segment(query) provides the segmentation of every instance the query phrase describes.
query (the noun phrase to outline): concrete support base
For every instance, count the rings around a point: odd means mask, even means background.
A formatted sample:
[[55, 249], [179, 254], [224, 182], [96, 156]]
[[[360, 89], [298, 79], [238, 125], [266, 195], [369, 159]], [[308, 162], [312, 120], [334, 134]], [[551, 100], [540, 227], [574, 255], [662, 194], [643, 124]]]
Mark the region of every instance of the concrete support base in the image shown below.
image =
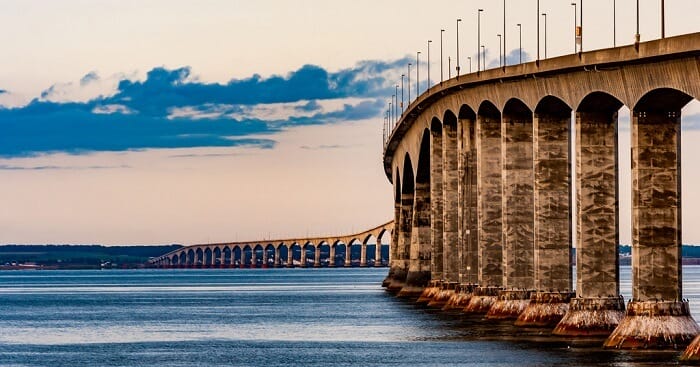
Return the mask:
[[516, 326], [533, 326], [540, 327], [553, 326], [557, 325], [564, 316], [568, 310], [570, 301], [574, 294], [567, 292], [536, 292], [531, 295], [530, 302], [525, 310], [519, 316], [515, 323]]
[[531, 295], [532, 291], [528, 290], [501, 290], [497, 299], [489, 310], [486, 316], [487, 319], [501, 320], [516, 319], [525, 309], [530, 302]]
[[417, 271], [413, 272], [409, 271], [407, 275], [405, 284], [398, 293], [397, 296], [403, 298], [419, 298], [430, 281], [431, 276], [429, 271]]
[[486, 314], [497, 300], [499, 292], [501, 291], [501, 287], [477, 287], [474, 291], [468, 303], [463, 310], [463, 313], [470, 314]]
[[571, 299], [567, 313], [557, 325], [553, 332], [554, 335], [569, 336], [606, 336], [610, 335], [624, 317], [624, 313], [625, 307], [623, 298], [619, 297], [607, 297], [605, 298], [575, 298]]
[[467, 305], [472, 297], [475, 286], [470, 284], [460, 284], [457, 288], [455, 292], [448, 300], [441, 310], [445, 311], [456, 310], [460, 310], [464, 309]]
[[431, 281], [428, 287], [426, 287], [416, 302], [418, 304], [422, 304], [427, 305], [438, 293], [440, 291], [441, 283], [440, 281], [434, 281]]
[[406, 273], [406, 269], [396, 268], [392, 271], [391, 271], [383, 283], [387, 282], [386, 290], [392, 293], [398, 293], [405, 285]]
[[688, 346], [680, 358], [681, 361], [694, 362], [697, 364], [700, 360], [700, 334], [693, 339], [693, 341]]
[[629, 349], [676, 349], [687, 346], [700, 332], [700, 327], [691, 316], [688, 301], [637, 301], [628, 303], [626, 314], [624, 318], [604, 343], [604, 347], [608, 348]]
[[433, 298], [428, 304], [428, 307], [435, 308], [441, 308], [445, 306], [445, 305], [455, 292], [457, 287], [458, 283], [454, 282], [444, 282], [440, 290]]

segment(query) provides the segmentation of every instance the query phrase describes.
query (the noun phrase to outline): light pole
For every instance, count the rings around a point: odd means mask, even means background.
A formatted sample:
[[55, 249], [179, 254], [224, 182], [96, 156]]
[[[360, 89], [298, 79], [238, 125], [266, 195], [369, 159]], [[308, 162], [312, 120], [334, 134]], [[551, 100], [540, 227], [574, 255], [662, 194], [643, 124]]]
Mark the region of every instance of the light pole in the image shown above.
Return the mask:
[[616, 0], [613, 0], [613, 46], [616, 47]]
[[419, 74], [419, 56], [421, 53], [422, 52], [418, 51], [416, 53], [416, 98], [418, 98], [420, 94], [419, 87], [420, 83]]
[[445, 31], [446, 30], [442, 29], [440, 31], [440, 58], [441, 66], [440, 64], [441, 80], [441, 85], [444, 80], [443, 63], [443, 34]]
[[485, 46], [483, 45], [481, 45], [481, 51], [482, 55], [481, 59], [483, 64], [482, 70], [484, 70], [486, 69], [485, 64]]
[[408, 63], [407, 82], [408, 100], [409, 105], [411, 102], [410, 82], [410, 75], [411, 63]]
[[663, 0], [661, 0], [661, 37], [662, 39], [665, 38], [665, 1]]
[[635, 40], [635, 44], [638, 44], [640, 41], [639, 21], [639, 0], [637, 0], [636, 3], [636, 29]]
[[497, 34], [497, 36], [499, 39], [499, 67], [502, 66], [502, 48], [501, 46], [502, 36], [501, 34]]
[[540, 10], [539, 12], [540, 6], [540, 2], [541, 1], [537, 0], [537, 49], [537, 55], [536, 62], [537, 60], [537, 65], [539, 65], [540, 55], [540, 16], [539, 18]]
[[431, 85], [430, 80], [430, 45], [432, 42], [432, 40], [428, 40], [427, 43], [427, 88], [426, 90], [430, 89]]
[[456, 51], [457, 55], [456, 66], [457, 77], [458, 77], [460, 72], [460, 68], [459, 59], [460, 61], [459, 54], [459, 24], [462, 20], [461, 19], [457, 19], [456, 32]]
[[399, 96], [398, 92], [399, 84], [395, 85], [395, 94], [396, 98], [394, 108], [395, 106], [395, 114], [397, 121], [398, 119], [399, 113], [399, 102], [398, 100]]
[[519, 61], [521, 65], [522, 63], [522, 27], [520, 23], [518, 23], [517, 26], [519, 29]]
[[403, 114], [404, 102], [404, 79], [405, 75], [403, 73], [401, 76], [401, 114]]
[[577, 21], [577, 4], [575, 3], [571, 3], [574, 9], [574, 28], [575, 32], [574, 33], [574, 52], [575, 54], [577, 50], [576, 39]]
[[579, 51], [582, 52], [583, 50], [583, 0], [580, 0], [580, 44]]
[[392, 111], [392, 102], [389, 102], [389, 106], [388, 104], [389, 109], [389, 113], [390, 119], [389, 117], [390, 122], [394, 123], [393, 122], [393, 115], [391, 111]]
[[478, 33], [477, 52], [477, 72], [479, 72], [481, 63], [480, 60], [480, 52], [479, 48], [481, 44], [480, 39], [480, 15], [483, 11], [483, 9], [478, 9], [477, 15], [478, 21]]
[[469, 63], [469, 71], [471, 74], [472, 70], [472, 61], [471, 63], [472, 58], [470, 57], [468, 57]]
[[506, 35], [506, 0], [503, 0], [503, 66], [505, 70], [505, 68], [507, 60]]
[[542, 15], [544, 18], [544, 57], [546, 60], [547, 56], [547, 15], [546, 13], [542, 13]]

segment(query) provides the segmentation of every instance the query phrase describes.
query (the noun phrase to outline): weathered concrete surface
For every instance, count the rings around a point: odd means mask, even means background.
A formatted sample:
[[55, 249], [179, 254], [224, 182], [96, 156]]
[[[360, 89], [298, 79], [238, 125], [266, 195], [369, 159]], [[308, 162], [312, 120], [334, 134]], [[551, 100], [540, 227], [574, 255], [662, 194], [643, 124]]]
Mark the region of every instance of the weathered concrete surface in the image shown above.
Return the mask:
[[443, 311], [462, 310], [467, 306], [473, 294], [475, 286], [471, 284], [461, 284], [457, 286], [457, 287], [455, 292], [446, 303], [442, 309]]
[[468, 303], [463, 310], [463, 313], [468, 314], [486, 314], [496, 301], [500, 292], [502, 289], [499, 287], [476, 287]]
[[606, 297], [602, 298], [573, 298], [570, 303], [566, 314], [563, 319], [559, 322], [553, 332], [554, 335], [571, 336], [606, 336], [610, 335], [624, 317], [625, 307], [623, 297]]
[[519, 316], [515, 323], [516, 326], [535, 326], [539, 327], [550, 326], [556, 326], [568, 311], [569, 303], [573, 297], [573, 293], [567, 292], [536, 292], [531, 295], [530, 302], [525, 310]]
[[696, 364], [700, 361], [700, 334], [693, 339], [693, 340], [688, 346], [683, 353], [680, 358], [681, 361], [686, 362], [690, 362]]
[[397, 293], [404, 287], [408, 270], [412, 227], [413, 209], [413, 194], [401, 193], [401, 199], [400, 212], [399, 217], [400, 221], [397, 227], [398, 236], [397, 243], [397, 258], [394, 264], [394, 269], [390, 284], [386, 288], [387, 291]]
[[630, 349], [676, 349], [686, 347], [700, 332], [700, 328], [690, 314], [688, 302], [682, 301], [646, 301], [642, 302], [629, 302], [625, 316], [613, 333], [608, 338], [603, 345], [607, 348]]
[[[475, 116], [469, 111], [466, 117], [463, 111], [458, 122], [458, 140], [459, 162], [458, 166], [459, 176], [459, 202], [458, 237], [460, 264], [459, 282], [463, 284], [479, 284], [479, 263], [477, 201], [477, 177], [476, 166], [478, 158], [476, 144], [476, 125]], [[460, 304], [465, 301], [464, 296], [455, 301]]]
[[510, 288], [532, 290], [534, 286], [534, 214], [533, 191], [534, 180], [533, 163], [533, 134], [532, 115], [522, 103], [515, 101], [508, 111], [504, 111], [502, 129], [503, 195], [502, 199], [503, 211], [503, 218], [504, 288]]
[[456, 287], [460, 284], [456, 282], [442, 282], [440, 290], [437, 293], [428, 304], [427, 307], [435, 308], [442, 309], [456, 291]]
[[487, 319], [504, 320], [512, 319], [516, 320], [525, 309], [530, 302], [532, 292], [529, 290], [501, 290], [497, 299], [489, 310], [486, 316]]
[[416, 182], [414, 199], [413, 216], [410, 239], [410, 255], [409, 266], [404, 286], [398, 294], [399, 297], [418, 298], [428, 284], [431, 278], [431, 247], [430, 236], [431, 232], [430, 219], [431, 214], [430, 199], [430, 186], [429, 182]]
[[483, 109], [479, 114], [476, 127], [477, 170], [477, 201], [478, 213], [477, 217], [479, 230], [478, 235], [478, 285], [499, 287], [503, 286], [503, 247], [502, 212], [502, 167], [501, 163], [502, 149], [500, 114], [494, 110]]
[[447, 282], [459, 282], [460, 266], [459, 240], [458, 227], [459, 214], [458, 187], [459, 183], [458, 170], [458, 139], [456, 119], [453, 115], [446, 118], [443, 125], [443, 226], [443, 243], [444, 267], [443, 280]]
[[441, 288], [441, 281], [437, 280], [431, 280], [428, 287], [425, 288], [419, 297], [416, 301], [416, 304], [420, 304], [427, 305], [439, 292]]
[[681, 255], [681, 220], [680, 157], [681, 151], [680, 128], [681, 116], [680, 109], [689, 99], [671, 92], [642, 101], [632, 114], [632, 232], [633, 302], [629, 305], [625, 317], [605, 343], [605, 347], [626, 348], [675, 348], [688, 344], [700, 331], [689, 311], [687, 302], [682, 302]]
[[444, 208], [443, 191], [443, 142], [442, 127], [438, 121], [434, 121], [431, 131], [431, 174], [430, 178], [431, 182], [431, 231], [432, 255], [431, 259], [432, 269], [432, 280], [444, 281], [443, 228], [443, 212]]

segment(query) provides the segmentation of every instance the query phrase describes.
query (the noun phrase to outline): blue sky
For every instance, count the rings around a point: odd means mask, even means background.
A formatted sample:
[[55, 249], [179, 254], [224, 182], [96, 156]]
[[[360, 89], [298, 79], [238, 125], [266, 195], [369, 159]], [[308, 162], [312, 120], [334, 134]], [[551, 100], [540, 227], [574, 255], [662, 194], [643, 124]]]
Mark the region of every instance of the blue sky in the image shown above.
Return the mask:
[[[460, 16], [460, 45], [463, 69], [469, 56], [476, 60], [476, 11], [483, 7], [481, 32], [489, 66], [498, 65], [498, 37], [503, 30], [501, 2], [487, 1], [356, 1], [342, 5], [322, 0], [280, 1], [86, 0], [7, 0], [0, 15], [0, 42], [3, 46], [0, 74], [0, 190], [5, 196], [0, 218], [0, 243], [102, 243], [106, 244], [187, 243], [312, 235], [359, 231], [392, 218], [392, 192], [381, 165], [382, 117], [389, 98], [416, 51], [422, 51], [421, 75], [425, 84], [427, 40], [432, 39], [431, 81], [439, 80], [439, 30], [444, 29], [444, 66], [456, 56], [455, 19]], [[573, 9], [569, 1], [541, 0], [540, 11], [548, 13], [548, 56], [562, 55], [573, 51]], [[522, 24], [525, 61], [536, 55], [536, 13], [533, 2], [507, 0], [507, 50], [512, 63], [517, 57], [517, 22]], [[610, 1], [585, 1], [585, 49], [612, 47], [612, 15]], [[629, 133], [625, 129], [629, 111], [621, 110], [621, 240], [629, 240]], [[668, 36], [698, 31], [699, 18], [694, 0], [667, 1]], [[631, 43], [634, 35], [634, 0], [617, 0], [617, 45]], [[700, 120], [697, 100], [684, 109], [684, 157], [694, 157]], [[659, 37], [658, 2], [644, 1], [641, 8], [642, 41]], [[700, 218], [700, 196], [684, 188], [684, 223]], [[684, 187], [700, 184], [691, 163], [684, 159]], [[700, 231], [684, 225], [684, 240], [700, 243]]]

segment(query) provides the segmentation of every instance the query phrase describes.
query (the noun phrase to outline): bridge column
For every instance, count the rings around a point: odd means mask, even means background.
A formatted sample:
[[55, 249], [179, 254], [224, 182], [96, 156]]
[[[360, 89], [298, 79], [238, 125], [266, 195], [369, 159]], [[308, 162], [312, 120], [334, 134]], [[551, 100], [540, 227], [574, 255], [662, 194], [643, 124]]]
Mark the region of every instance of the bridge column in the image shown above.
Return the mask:
[[571, 300], [569, 309], [553, 332], [558, 335], [581, 336], [598, 335], [602, 336], [609, 335], [622, 318], [624, 311], [624, 302], [619, 294], [619, 263], [618, 254], [619, 232], [618, 174], [617, 110], [621, 107], [621, 103], [609, 97], [600, 97], [583, 102], [576, 115], [576, 153], [577, 249], [576, 253], [577, 271], [576, 297]]
[[443, 135], [442, 126], [439, 120], [434, 119], [431, 124], [431, 132], [430, 165], [431, 169], [430, 178], [430, 191], [431, 195], [430, 208], [430, 218], [431, 266], [431, 279], [430, 286], [424, 289], [424, 291], [418, 299], [416, 303], [425, 304], [430, 303], [440, 290], [440, 285], [444, 280], [444, 272], [443, 231], [444, 227], [443, 216], [444, 209], [443, 188], [444, 173], [443, 166], [443, 146], [444, 142]]
[[314, 263], [313, 267], [320, 267], [320, 245], [316, 245], [315, 247], [314, 254]]
[[[402, 288], [405, 281], [407, 266], [407, 262], [403, 250], [403, 233], [404, 219], [402, 216], [403, 211], [401, 188], [399, 182], [398, 174], [394, 181], [396, 196], [394, 215], [395, 222], [394, 230], [392, 233], [392, 239], [390, 243], [389, 272], [382, 284], [389, 291], [396, 292]], [[347, 246], [346, 244], [346, 259], [347, 257]]]
[[306, 246], [305, 244], [302, 248], [301, 246], [301, 254], [300, 259], [301, 267], [306, 267], [307, 261], [307, 251]]
[[255, 247], [253, 247], [251, 253], [251, 268], [256, 268], [257, 266], [257, 255]]
[[346, 248], [346, 252], [344, 262], [344, 267], [350, 267], [352, 266], [351, 259], [352, 261], [351, 254], [351, 247], [353, 247], [349, 244], [345, 244]]
[[479, 287], [475, 289], [474, 293], [469, 303], [464, 309], [464, 313], [487, 313], [497, 299], [498, 293], [503, 285], [503, 248], [502, 207], [502, 156], [501, 119], [500, 113], [492, 104], [485, 104], [478, 112], [475, 134], [476, 152], [476, 198], [477, 212], [476, 219], [479, 230], [477, 234], [478, 264], [478, 279]]
[[332, 244], [329, 244], [329, 252], [330, 252], [329, 256], [330, 258], [329, 267], [335, 267], [336, 245]]
[[[631, 134], [632, 138], [632, 292], [632, 300], [628, 305], [626, 316], [605, 342], [605, 347], [628, 348], [675, 348], [686, 345], [700, 332], [700, 328], [690, 314], [688, 302], [682, 299], [681, 246], [681, 179], [680, 175], [681, 139], [681, 106], [676, 109], [660, 106], [661, 102], [650, 101], [640, 102], [632, 112]], [[658, 98], [680, 99], [666, 94]]]
[[505, 274], [504, 281], [505, 290], [488, 312], [487, 318], [498, 319], [513, 319], [518, 317], [525, 309], [529, 303], [534, 285], [534, 215], [533, 192], [534, 181], [533, 162], [533, 131], [532, 112], [519, 100], [511, 100], [504, 106], [502, 130], [503, 195], [502, 199], [503, 211], [503, 233]]
[[534, 116], [534, 206], [535, 210], [534, 235], [535, 293], [525, 311], [518, 318], [515, 325], [546, 326], [556, 326], [568, 310], [569, 302], [573, 296], [572, 287], [571, 248], [572, 244], [571, 205], [571, 184], [570, 139], [571, 109], [561, 101], [553, 97], [547, 97], [539, 103]]
[[382, 258], [381, 248], [382, 248], [381, 240], [378, 237], [377, 240], [375, 248], [375, 258], [374, 267], [380, 267], [382, 264], [381, 260]]
[[361, 243], [361, 253], [360, 266], [363, 267], [367, 267], [367, 244], [363, 243], [362, 245]]
[[274, 259], [274, 263], [273, 267], [281, 267], [282, 265], [280, 255], [280, 248], [281, 247], [277, 246], [273, 249], [275, 250], [274, 253], [275, 258]]
[[290, 244], [287, 248], [287, 267], [293, 267], [293, 250], [292, 245], [294, 244]]

